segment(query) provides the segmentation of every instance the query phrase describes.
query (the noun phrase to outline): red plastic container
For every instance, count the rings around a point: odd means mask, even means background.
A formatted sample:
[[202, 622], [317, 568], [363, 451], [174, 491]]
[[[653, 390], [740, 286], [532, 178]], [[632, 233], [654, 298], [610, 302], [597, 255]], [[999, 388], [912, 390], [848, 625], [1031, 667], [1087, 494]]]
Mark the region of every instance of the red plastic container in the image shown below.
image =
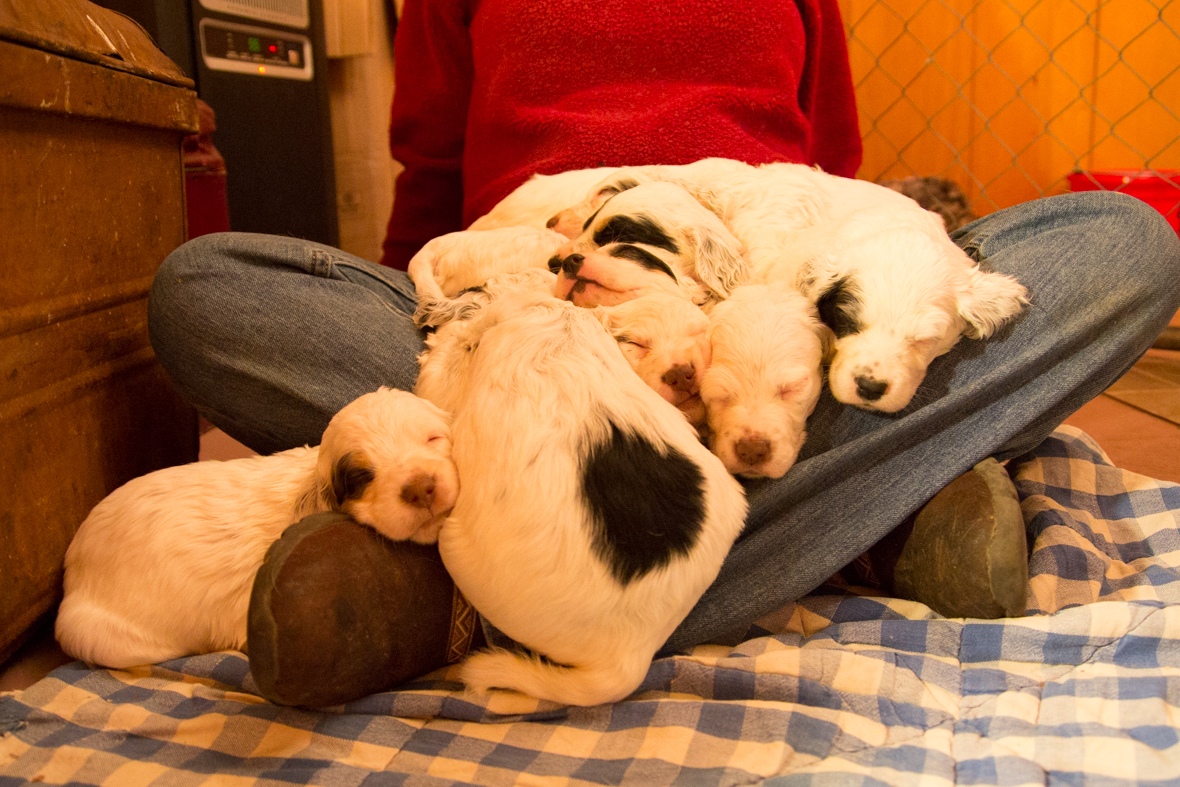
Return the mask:
[[1107, 190], [1122, 192], [1142, 200], [1163, 214], [1175, 231], [1180, 232], [1180, 170], [1119, 170], [1078, 171], [1072, 172], [1067, 176], [1071, 191]]

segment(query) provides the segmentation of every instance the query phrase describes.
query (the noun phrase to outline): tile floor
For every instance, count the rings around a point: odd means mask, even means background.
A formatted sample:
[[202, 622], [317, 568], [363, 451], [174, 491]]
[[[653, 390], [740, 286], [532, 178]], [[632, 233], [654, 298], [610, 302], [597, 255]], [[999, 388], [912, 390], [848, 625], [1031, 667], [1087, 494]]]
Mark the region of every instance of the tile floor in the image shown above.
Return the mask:
[[[1150, 350], [1143, 359], [1105, 393], [1083, 407], [1066, 421], [1092, 435], [1119, 467], [1159, 479], [1180, 483], [1180, 351]], [[55, 668], [72, 660], [56, 647], [50, 626], [44, 625], [0, 671], [0, 691], [18, 690], [27, 687]], [[251, 451], [217, 429], [209, 429], [201, 437], [201, 459], [228, 459], [251, 455]]]

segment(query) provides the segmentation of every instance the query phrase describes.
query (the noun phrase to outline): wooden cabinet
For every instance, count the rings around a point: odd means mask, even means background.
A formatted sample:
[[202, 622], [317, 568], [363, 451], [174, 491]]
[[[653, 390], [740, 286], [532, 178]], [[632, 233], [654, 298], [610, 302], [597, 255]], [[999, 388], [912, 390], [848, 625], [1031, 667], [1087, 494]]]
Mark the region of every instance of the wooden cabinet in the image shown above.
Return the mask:
[[153, 356], [146, 331], [146, 298], [152, 275], [165, 256], [185, 239], [184, 173], [181, 162], [181, 139], [198, 128], [193, 86], [132, 21], [82, 0], [0, 0], [0, 496], [0, 662], [16, 648], [32, 623], [55, 606], [60, 594], [62, 558], [74, 532], [94, 504], [128, 479], [161, 467], [197, 459], [196, 414], [180, 400]]

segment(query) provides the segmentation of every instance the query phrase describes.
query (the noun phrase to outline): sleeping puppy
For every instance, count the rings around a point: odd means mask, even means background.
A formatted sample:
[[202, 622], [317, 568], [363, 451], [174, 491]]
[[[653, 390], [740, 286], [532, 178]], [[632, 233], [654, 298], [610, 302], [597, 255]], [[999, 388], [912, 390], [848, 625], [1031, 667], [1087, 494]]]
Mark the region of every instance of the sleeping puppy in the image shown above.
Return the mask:
[[289, 525], [316, 511], [338, 510], [392, 538], [432, 543], [457, 496], [458, 480], [450, 455], [449, 415], [407, 392], [383, 389], [356, 399], [332, 418], [319, 448], [300, 447], [273, 455], [226, 461], [206, 461], [163, 469], [128, 482], [99, 503], [81, 525], [65, 556], [64, 598], [56, 622], [56, 636], [66, 653], [91, 663], [116, 668], [155, 663], [191, 654], [244, 648], [247, 640], [247, 612], [255, 575], [271, 545]]
[[614, 305], [649, 292], [665, 292], [680, 295], [699, 305], [722, 299], [746, 275], [739, 242], [714, 215], [678, 185], [654, 181], [629, 188], [605, 200], [594, 214], [585, 219], [582, 232], [558, 250], [549, 267], [559, 274], [557, 295], [582, 306]]
[[495, 274], [535, 268], [546, 269], [551, 256], [569, 239], [550, 230], [525, 227], [507, 227], [482, 231], [464, 231], [449, 233], [430, 240], [409, 262], [407, 272], [414, 284], [419, 300], [449, 298], [466, 289], [482, 285]]
[[461, 668], [462, 679], [472, 691], [504, 689], [568, 705], [592, 705], [620, 700], [639, 687], [652, 658], [715, 577], [730, 546], [742, 528], [746, 508], [743, 491], [680, 414], [635, 376], [616, 344], [590, 312], [558, 300], [527, 294], [495, 300], [476, 319], [451, 323], [431, 336], [415, 390], [453, 413], [454, 458], [464, 486], [438, 538], [441, 557], [459, 589], [492, 624], [534, 654], [493, 650], [470, 655]]
[[746, 477], [780, 478], [793, 464], [806, 437], [805, 423], [817, 403], [822, 386], [825, 343], [831, 332], [819, 321], [814, 305], [792, 288], [781, 283], [773, 285], [747, 285], [735, 289], [729, 299], [717, 305], [709, 315], [708, 337], [713, 358], [702, 379], [700, 393], [708, 415], [711, 448], [730, 472]]
[[580, 219], [571, 235], [566, 226], [558, 227], [554, 215], [563, 209], [581, 203], [591, 188], [616, 170], [613, 166], [589, 169], [575, 170], [553, 175], [536, 174], [495, 205], [492, 210], [474, 221], [467, 229], [479, 231], [508, 227], [528, 226], [538, 229], [552, 228], [574, 238], [581, 230]]
[[863, 209], [799, 234], [790, 250], [775, 263], [758, 271], [755, 280], [791, 282], [816, 304], [822, 320], [836, 334], [827, 382], [836, 400], [869, 410], [890, 413], [903, 409], [912, 401], [933, 359], [948, 352], [963, 336], [980, 339], [989, 337], [1020, 313], [1028, 302], [1026, 289], [1010, 276], [983, 271], [946, 235], [941, 217], [923, 210], [900, 212], [889, 206]]
[[680, 297], [656, 292], [610, 307], [600, 307], [594, 312], [609, 333], [614, 337], [628, 362], [643, 381], [663, 398], [677, 407], [695, 427], [701, 427], [705, 421], [705, 410], [699, 393], [701, 377], [710, 362], [710, 348], [707, 336], [708, 318], [699, 307]]

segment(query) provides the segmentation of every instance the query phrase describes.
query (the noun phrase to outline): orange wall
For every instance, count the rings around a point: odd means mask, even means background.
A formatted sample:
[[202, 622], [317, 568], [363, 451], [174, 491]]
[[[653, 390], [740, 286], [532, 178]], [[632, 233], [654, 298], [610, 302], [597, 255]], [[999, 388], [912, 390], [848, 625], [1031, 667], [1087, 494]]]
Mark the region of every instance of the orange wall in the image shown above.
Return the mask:
[[1066, 191], [1065, 175], [1076, 168], [1180, 169], [1180, 26], [1180, 3], [1170, 3], [1160, 15], [1164, 0], [1121, 0], [1117, 5], [1096, 0], [1008, 0], [1004, 3], [973, 0], [839, 0], [846, 26], [850, 29], [849, 49], [865, 145], [861, 177], [873, 180], [912, 174], [948, 176], [963, 185], [979, 215], [1045, 194]]

